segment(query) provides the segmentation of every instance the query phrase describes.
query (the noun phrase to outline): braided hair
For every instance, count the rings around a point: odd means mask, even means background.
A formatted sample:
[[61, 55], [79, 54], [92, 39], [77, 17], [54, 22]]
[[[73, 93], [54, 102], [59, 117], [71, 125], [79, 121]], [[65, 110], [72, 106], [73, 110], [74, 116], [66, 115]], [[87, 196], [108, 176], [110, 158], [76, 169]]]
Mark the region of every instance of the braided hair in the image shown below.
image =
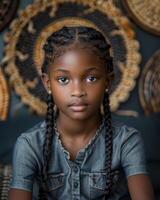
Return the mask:
[[[78, 45], [79, 48], [86, 48], [90, 49], [99, 56], [102, 60], [106, 68], [108, 77], [113, 79], [113, 67], [112, 58], [109, 52], [110, 47], [102, 33], [92, 28], [81, 26], [75, 27], [64, 27], [59, 30], [55, 32], [48, 38], [46, 43], [43, 48], [45, 53], [44, 58], [44, 62], [42, 66], [42, 73], [48, 73], [49, 66], [53, 63], [55, 58], [59, 56], [64, 54], [69, 48], [73, 48], [74, 46]], [[106, 199], [107, 199], [111, 190], [112, 186], [112, 173], [111, 169], [112, 157], [112, 135], [111, 115], [109, 103], [109, 96], [108, 92], [105, 92], [103, 102], [105, 129], [106, 133], [105, 140], [106, 151], [105, 149], [106, 156], [105, 163], [105, 168], [107, 176], [106, 183]], [[54, 108], [54, 101], [51, 95], [52, 94], [48, 94], [48, 100], [47, 104], [48, 106], [46, 118], [46, 131], [44, 144], [43, 149], [43, 153], [44, 161], [42, 169], [42, 181], [44, 186], [43, 191], [47, 192], [46, 179], [47, 181], [47, 172], [51, 155], [51, 150], [52, 140], [54, 132], [54, 120], [55, 116], [53, 106]], [[48, 198], [41, 194], [40, 196], [43, 196], [43, 200]]]

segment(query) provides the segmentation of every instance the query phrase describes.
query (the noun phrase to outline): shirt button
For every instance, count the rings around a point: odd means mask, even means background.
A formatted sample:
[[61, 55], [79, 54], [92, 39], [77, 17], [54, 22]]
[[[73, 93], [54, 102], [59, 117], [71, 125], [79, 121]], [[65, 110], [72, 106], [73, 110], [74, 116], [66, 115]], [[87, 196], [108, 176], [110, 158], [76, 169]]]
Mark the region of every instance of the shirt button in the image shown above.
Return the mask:
[[74, 168], [74, 172], [77, 173], [78, 171], [78, 167], [75, 166]]
[[74, 182], [74, 188], [77, 188], [78, 186], [78, 182]]

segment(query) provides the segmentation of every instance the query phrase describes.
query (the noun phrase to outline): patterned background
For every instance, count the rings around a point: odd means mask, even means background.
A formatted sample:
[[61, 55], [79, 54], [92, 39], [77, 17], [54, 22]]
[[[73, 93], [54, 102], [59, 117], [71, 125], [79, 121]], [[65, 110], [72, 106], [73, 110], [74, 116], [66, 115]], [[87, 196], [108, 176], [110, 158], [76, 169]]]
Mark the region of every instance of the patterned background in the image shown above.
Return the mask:
[[[139, 98], [138, 89], [140, 75], [137, 81], [137, 85], [131, 93], [129, 99], [125, 102], [121, 104], [119, 110], [131, 110], [137, 113], [138, 117], [119, 115], [114, 112], [113, 117], [117, 120], [122, 121], [126, 124], [134, 127], [141, 131], [142, 135], [144, 139], [147, 158], [148, 167], [153, 181], [154, 187], [157, 193], [157, 200], [158, 198], [158, 193], [160, 193], [160, 152], [160, 113], [154, 113], [149, 116], [146, 116], [140, 102]], [[35, 114], [31, 113], [29, 109], [21, 103], [20, 98], [16, 95], [14, 91], [10, 89], [10, 98], [9, 111], [8, 116], [6, 120], [0, 122], [0, 162], [7, 164], [11, 164], [12, 153], [13, 147], [17, 137], [24, 131], [31, 127], [35, 124], [43, 119], [43, 117], [40, 117]], [[138, 26], [132, 20], [134, 30], [136, 33], [136, 38], [140, 44], [140, 52], [142, 56], [142, 60], [140, 65], [141, 73], [146, 63], [156, 50], [160, 49], [160, 37], [154, 35], [142, 29]], [[4, 39], [4, 35], [7, 30], [7, 28], [2, 32], [0, 34], [0, 61], [3, 57]], [[19, 10], [25, 8], [28, 4], [32, 2], [31, 0], [21, 0], [19, 6]], [[128, 15], [121, 4], [121, 1], [116, 1], [126, 16]]]

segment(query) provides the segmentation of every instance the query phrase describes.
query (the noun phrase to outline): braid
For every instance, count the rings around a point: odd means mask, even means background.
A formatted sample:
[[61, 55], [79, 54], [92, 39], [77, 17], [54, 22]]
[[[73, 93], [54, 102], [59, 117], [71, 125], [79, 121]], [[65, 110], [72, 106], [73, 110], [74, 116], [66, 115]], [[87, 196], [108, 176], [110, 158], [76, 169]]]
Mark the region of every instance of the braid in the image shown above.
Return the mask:
[[109, 95], [107, 91], [104, 96], [103, 104], [104, 110], [104, 119], [106, 132], [105, 139], [106, 154], [104, 155], [106, 156], [105, 163], [105, 169], [107, 174], [106, 187], [106, 199], [107, 199], [111, 190], [112, 184], [112, 175], [111, 171], [112, 157], [112, 134], [113, 136], [112, 130], [111, 119], [111, 115], [109, 101]]
[[46, 184], [47, 176], [47, 172], [49, 167], [49, 163], [51, 155], [51, 148], [53, 136], [54, 128], [54, 105], [53, 98], [51, 94], [48, 94], [47, 105], [48, 105], [47, 109], [46, 122], [46, 130], [45, 139], [43, 147], [43, 154], [44, 164], [42, 168], [42, 188], [40, 188], [39, 197], [39, 199], [46, 200], [47, 198], [47, 188]]

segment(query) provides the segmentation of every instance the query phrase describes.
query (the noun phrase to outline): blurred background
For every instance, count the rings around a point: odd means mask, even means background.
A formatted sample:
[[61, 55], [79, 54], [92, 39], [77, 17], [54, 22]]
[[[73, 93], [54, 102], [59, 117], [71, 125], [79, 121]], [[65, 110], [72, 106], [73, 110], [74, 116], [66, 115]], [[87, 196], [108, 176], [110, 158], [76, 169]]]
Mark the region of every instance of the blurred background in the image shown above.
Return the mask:
[[[152, 181], [156, 195], [156, 199], [160, 199], [160, 2], [155, 0], [147, 1], [134, 0], [132, 1], [127, 0], [121, 1], [110, 1], [96, 0], [97, 9], [102, 9], [106, 16], [106, 23], [101, 19], [103, 23], [102, 29], [110, 34], [109, 38], [114, 47], [112, 52], [116, 55], [115, 61], [117, 81], [114, 82], [113, 93], [111, 100], [113, 118], [137, 129], [141, 132], [144, 140], [147, 161], [147, 165]], [[87, 8], [81, 8], [85, 5], [77, 5], [75, 0], [72, 6], [65, 5], [57, 8], [55, 3], [59, 2], [63, 3], [63, 1], [53, 1], [53, 5], [49, 5], [48, 1], [15, 0], [11, 1], [3, 0], [0, 4], [0, 86], [0, 193], [1, 199], [7, 199], [6, 194], [6, 186], [10, 177], [13, 148], [16, 140], [19, 135], [40, 121], [44, 120], [45, 114], [45, 100], [44, 89], [39, 89], [42, 84], [40, 81], [39, 75], [35, 66], [37, 61], [36, 54], [33, 50], [41, 31], [55, 19], [70, 15], [74, 17], [79, 10], [83, 11]], [[120, 70], [124, 66], [130, 68], [134, 70], [129, 72], [130, 79], [124, 75], [126, 71]], [[111, 24], [113, 30], [119, 31], [119, 38], [113, 38], [114, 34], [109, 33]], [[114, 92], [120, 83], [124, 85], [121, 89], [121, 94], [116, 95]], [[96, 14], [92, 18], [90, 12], [86, 18], [94, 21]], [[108, 7], [102, 6], [107, 2], [111, 7], [111, 11], [107, 10]], [[45, 15], [50, 11], [50, 18]], [[92, 6], [86, 0], [86, 5]], [[119, 19], [119, 15], [125, 18]], [[129, 80], [129, 86], [127, 86], [127, 80]], [[126, 79], [123, 83], [122, 78]], [[130, 89], [125, 90], [126, 86]], [[123, 59], [118, 57], [122, 55]], [[116, 46], [121, 44], [122, 47]], [[29, 5], [33, 7], [26, 7]]]

